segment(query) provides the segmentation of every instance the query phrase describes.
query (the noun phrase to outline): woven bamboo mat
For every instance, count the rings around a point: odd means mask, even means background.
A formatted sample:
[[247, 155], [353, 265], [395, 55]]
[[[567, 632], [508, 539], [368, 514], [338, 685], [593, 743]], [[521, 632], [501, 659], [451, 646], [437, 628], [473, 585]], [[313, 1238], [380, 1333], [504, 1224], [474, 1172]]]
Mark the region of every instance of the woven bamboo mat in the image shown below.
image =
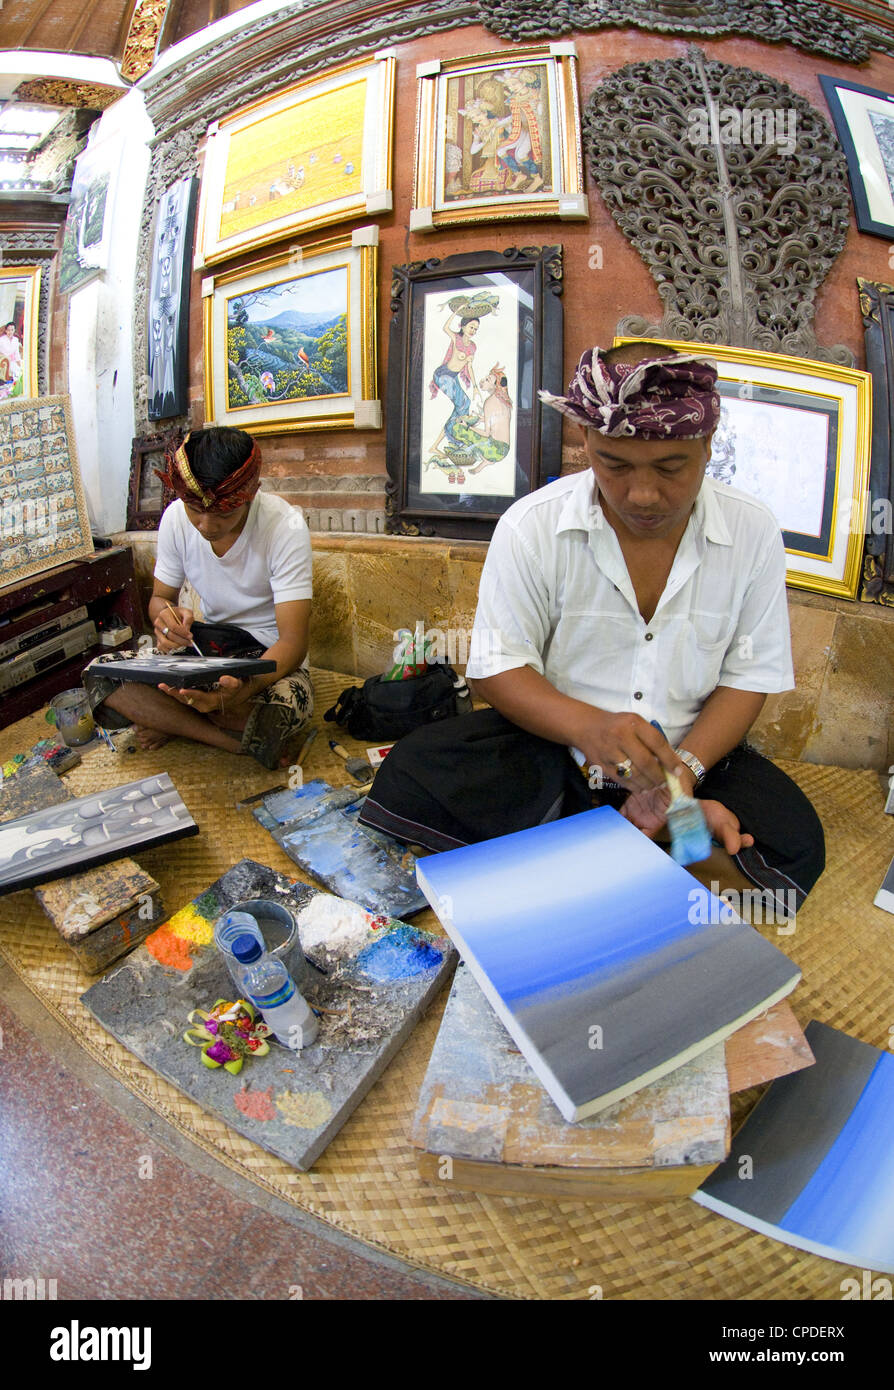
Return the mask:
[[[91, 980], [51, 928], [30, 891], [0, 899], [0, 950], [9, 964], [81, 1046], [141, 1099], [201, 1147], [265, 1189], [361, 1240], [425, 1268], [504, 1296], [541, 1299], [838, 1299], [846, 1268], [751, 1232], [684, 1199], [657, 1203], [548, 1202], [533, 1198], [500, 1198], [453, 1192], [419, 1179], [407, 1133], [446, 997], [441, 998], [309, 1174], [298, 1173], [199, 1109], [106, 1034], [78, 1002]], [[806, 764], [782, 763], [816, 805], [827, 832], [828, 868], [789, 936], [777, 937], [772, 926], [763, 929], [804, 971], [791, 1001], [801, 1023], [816, 1017], [879, 1047], [886, 1046], [894, 1009], [894, 918], [870, 904], [894, 852], [894, 818], [885, 817], [877, 775]], [[90, 751], [65, 782], [76, 795], [167, 769], [201, 829], [199, 836], [137, 855], [139, 863], [159, 880], [169, 912], [178, 909], [245, 854], [293, 875], [298, 871], [248, 812], [235, 812], [234, 800], [281, 780], [250, 761], [177, 741], [155, 753]], [[329, 751], [322, 713], [352, 678], [318, 671], [315, 675], [317, 715], [321, 728], [304, 773], [346, 783], [344, 765]], [[0, 760], [49, 732], [40, 715], [0, 732]]]

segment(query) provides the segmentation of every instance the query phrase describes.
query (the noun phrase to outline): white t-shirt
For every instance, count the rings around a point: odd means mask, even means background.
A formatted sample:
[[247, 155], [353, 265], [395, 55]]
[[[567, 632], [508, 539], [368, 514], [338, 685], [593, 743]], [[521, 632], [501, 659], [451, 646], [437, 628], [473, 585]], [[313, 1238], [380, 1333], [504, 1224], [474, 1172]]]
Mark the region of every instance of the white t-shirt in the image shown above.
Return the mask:
[[681, 743], [709, 695], [720, 685], [768, 694], [794, 688], [785, 582], [785, 552], [778, 524], [766, 505], [708, 477], [703, 482], [654, 615], [647, 624], [641, 616], [617, 536], [603, 515], [592, 469], [557, 480], [513, 504], [496, 526], [483, 571], [467, 669], [468, 678], [482, 678], [529, 665], [561, 692], [613, 713], [631, 711], [659, 722], [672, 746]]
[[187, 578], [201, 599], [204, 620], [215, 623], [233, 623], [246, 629], [267, 649], [279, 639], [274, 604], [312, 598], [312, 555], [310, 535], [301, 511], [275, 495], [258, 492], [253, 499], [244, 528], [230, 549], [222, 557], [215, 554], [210, 543], [190, 522], [181, 499], [171, 503], [160, 518], [155, 576], [160, 582], [178, 590]]

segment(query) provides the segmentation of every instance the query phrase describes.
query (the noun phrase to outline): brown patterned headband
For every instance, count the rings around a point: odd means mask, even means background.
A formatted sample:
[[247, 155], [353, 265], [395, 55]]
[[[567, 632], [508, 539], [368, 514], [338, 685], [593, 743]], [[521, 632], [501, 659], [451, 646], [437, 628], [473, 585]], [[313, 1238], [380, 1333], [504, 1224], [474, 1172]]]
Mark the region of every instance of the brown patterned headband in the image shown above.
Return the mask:
[[187, 435], [183, 442], [173, 454], [166, 454], [167, 472], [154, 471], [176, 496], [193, 507], [201, 507], [205, 512], [229, 513], [251, 500], [258, 491], [261, 467], [261, 454], [256, 442], [252, 440], [252, 449], [245, 462], [212, 489], [199, 483], [192, 472], [186, 452]]

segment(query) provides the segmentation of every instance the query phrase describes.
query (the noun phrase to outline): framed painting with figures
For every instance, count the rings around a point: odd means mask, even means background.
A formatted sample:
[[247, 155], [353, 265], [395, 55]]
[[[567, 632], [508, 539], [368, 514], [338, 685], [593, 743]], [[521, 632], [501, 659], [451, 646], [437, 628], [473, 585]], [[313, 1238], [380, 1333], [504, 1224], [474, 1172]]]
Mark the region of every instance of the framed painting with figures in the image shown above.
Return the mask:
[[[707, 475], [762, 500], [779, 522], [787, 554], [787, 584], [837, 597], [857, 597], [865, 538], [870, 449], [871, 378], [868, 373], [808, 359], [723, 346], [669, 340], [666, 345], [687, 353], [699, 351], [717, 363], [721, 416], [712, 443]], [[637, 342], [635, 338], [617, 337], [614, 344]]]
[[134, 438], [132, 445], [126, 526], [128, 530], [157, 530], [163, 512], [174, 496], [158, 475], [166, 470], [166, 455], [176, 450], [183, 441], [183, 431], [172, 430], [162, 435]]
[[154, 230], [147, 330], [147, 415], [150, 420], [163, 419], [185, 414], [188, 403], [188, 323], [190, 280], [190, 259], [194, 226], [197, 180], [186, 176], [174, 183], [159, 199]]
[[541, 484], [560, 468], [561, 422], [556, 412], [541, 407], [538, 389], [561, 390], [562, 358], [562, 247], [554, 245], [462, 254], [393, 268], [386, 453], [388, 474], [385, 529], [392, 532], [489, 537], [497, 518], [516, 500]]
[[0, 587], [65, 563], [91, 555], [94, 549], [78, 462], [69, 399], [67, 395], [0, 401], [0, 564]]
[[0, 266], [0, 401], [38, 396], [38, 325], [41, 267], [21, 264]]
[[422, 232], [457, 223], [546, 216], [586, 220], [588, 211], [583, 182], [575, 45], [569, 41], [542, 46], [424, 63], [417, 66], [417, 121], [414, 205], [410, 222], [411, 230]]
[[845, 154], [858, 226], [860, 230], [890, 239], [894, 238], [894, 94], [821, 74], [819, 78]]

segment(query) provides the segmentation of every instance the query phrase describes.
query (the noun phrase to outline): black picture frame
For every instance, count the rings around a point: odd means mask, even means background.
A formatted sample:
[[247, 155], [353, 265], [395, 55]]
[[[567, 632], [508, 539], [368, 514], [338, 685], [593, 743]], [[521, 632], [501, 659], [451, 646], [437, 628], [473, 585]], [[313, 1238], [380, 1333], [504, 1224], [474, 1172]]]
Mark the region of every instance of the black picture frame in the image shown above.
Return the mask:
[[147, 311], [147, 415], [149, 420], [167, 419], [185, 414], [188, 408], [189, 371], [188, 348], [189, 304], [198, 179], [187, 175], [173, 184], [159, 198], [153, 234], [151, 272]]
[[155, 474], [155, 469], [166, 470], [166, 454], [177, 449], [185, 437], [182, 431], [176, 430], [160, 435], [133, 438], [132, 446], [126, 522], [126, 530], [157, 530], [163, 511], [175, 496]]
[[393, 267], [386, 423], [386, 533], [488, 540], [500, 516], [513, 503], [559, 473], [561, 464], [561, 416], [540, 403], [538, 390], [563, 391], [563, 258], [561, 244], [466, 253]]
[[894, 607], [894, 535], [887, 520], [894, 512], [894, 286], [857, 277], [857, 282], [865, 333], [866, 367], [872, 378], [872, 416], [868, 515], [861, 596], [862, 600]]
[[[858, 227], [860, 231], [883, 237], [888, 240], [894, 239], [894, 94], [831, 76], [818, 75], [828, 105], [847, 161], [849, 179]], [[886, 151], [877, 134], [866, 141], [865, 136], [855, 129], [839, 95], [843, 90], [869, 100], [873, 99], [890, 106], [891, 119], [890, 138], [886, 142], [890, 156], [890, 168], [885, 156]], [[880, 156], [888, 177], [891, 207], [888, 221], [873, 215], [867, 190], [865, 167], [868, 159], [874, 155]]]

